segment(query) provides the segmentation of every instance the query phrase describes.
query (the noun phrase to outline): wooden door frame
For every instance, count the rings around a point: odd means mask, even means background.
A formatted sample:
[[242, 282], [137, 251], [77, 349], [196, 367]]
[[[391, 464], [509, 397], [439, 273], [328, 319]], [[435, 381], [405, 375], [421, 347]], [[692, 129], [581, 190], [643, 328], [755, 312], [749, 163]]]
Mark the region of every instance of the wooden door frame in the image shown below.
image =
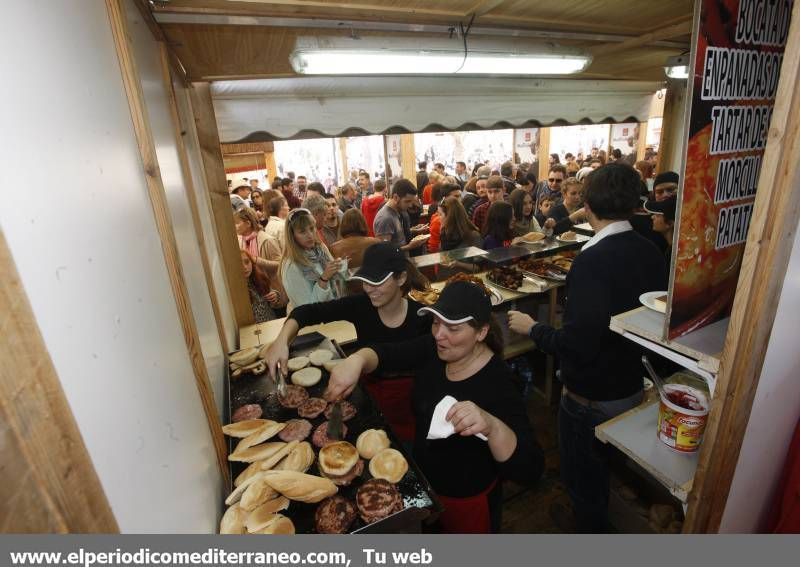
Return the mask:
[[723, 516], [759, 381], [800, 217], [800, 117], [796, 110], [800, 104], [800, 2], [795, 2], [766, 149], [763, 157], [753, 215], [744, 252], [730, 323], [724, 347], [714, 396], [692, 491], [689, 496], [684, 532], [699, 533], [717, 532]]

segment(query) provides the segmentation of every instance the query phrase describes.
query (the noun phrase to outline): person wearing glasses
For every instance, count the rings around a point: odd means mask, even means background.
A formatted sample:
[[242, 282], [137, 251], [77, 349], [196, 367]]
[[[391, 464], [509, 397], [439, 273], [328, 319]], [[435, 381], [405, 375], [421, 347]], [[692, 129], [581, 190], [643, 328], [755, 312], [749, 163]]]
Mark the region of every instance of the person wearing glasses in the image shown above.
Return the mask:
[[540, 183], [536, 190], [535, 201], [535, 209], [539, 210], [541, 202], [544, 198], [548, 197], [557, 205], [562, 203], [561, 186], [567, 176], [565, 167], [560, 164], [555, 164], [550, 167], [547, 180]]
[[[393, 344], [429, 333], [431, 322], [429, 317], [419, 317], [416, 312], [424, 306], [406, 296], [411, 289], [423, 290], [428, 286], [428, 282], [399, 248], [389, 242], [377, 242], [366, 248], [360, 268], [351, 278], [351, 282], [361, 282], [364, 292], [323, 303], [310, 303], [298, 307], [289, 314], [281, 331], [268, 350], [265, 358], [270, 372], [274, 378], [278, 363], [285, 369], [289, 355], [289, 346], [302, 327], [336, 321], [349, 321], [356, 327], [357, 347], [370, 343]], [[412, 440], [414, 433], [410, 396], [412, 379], [407, 375], [394, 375], [366, 376], [365, 383], [396, 435], [403, 440]], [[348, 211], [347, 215], [357, 215], [357, 211]]]
[[328, 301], [340, 297], [343, 282], [343, 278], [340, 273], [344, 264], [342, 259], [334, 259], [328, 249], [320, 240], [315, 219], [307, 208], [299, 208], [291, 211], [287, 217], [285, 229], [285, 247], [280, 266], [281, 280], [288, 296], [292, 308], [311, 303]]

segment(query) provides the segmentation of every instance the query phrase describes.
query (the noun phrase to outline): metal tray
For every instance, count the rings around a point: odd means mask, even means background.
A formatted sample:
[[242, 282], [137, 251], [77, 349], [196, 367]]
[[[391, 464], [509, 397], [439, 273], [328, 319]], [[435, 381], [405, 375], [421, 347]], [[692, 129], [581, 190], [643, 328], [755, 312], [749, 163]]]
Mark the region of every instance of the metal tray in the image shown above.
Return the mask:
[[[359, 384], [348, 399], [357, 409], [357, 415], [345, 423], [347, 434], [344, 439], [354, 445], [359, 434], [370, 427], [387, 431], [392, 447], [402, 452], [410, 468], [397, 487], [403, 497], [404, 509], [378, 522], [366, 524], [358, 517], [351, 526], [351, 533], [419, 533], [422, 521], [443, 509], [430, 485], [405, 448], [394, 435], [374, 401]], [[231, 413], [243, 404], [259, 403], [263, 410], [263, 418], [281, 421], [298, 418], [297, 410], [282, 407], [278, 402], [274, 383], [267, 373], [257, 376], [248, 373], [228, 384]], [[292, 501], [288, 509], [282, 513], [291, 519], [298, 534], [316, 534], [314, 516], [318, 505]], [[335, 358], [344, 358], [344, 353], [335, 342], [323, 337], [321, 342], [314, 344], [305, 341], [301, 350], [292, 348], [291, 356], [300, 356], [320, 348], [328, 349], [335, 353]], [[366, 462], [364, 472], [348, 487], [339, 487], [338, 494], [354, 502], [357, 489], [365, 481], [371, 478]], [[322, 368], [323, 377], [319, 384], [307, 389], [311, 397], [320, 397], [327, 386], [330, 374]], [[230, 462], [231, 479], [242, 472], [248, 464]], [[311, 420], [313, 429], [326, 420], [323, 413]], [[316, 460], [307, 474], [319, 475]], [[238, 439], [229, 439], [229, 452], [233, 450]]]

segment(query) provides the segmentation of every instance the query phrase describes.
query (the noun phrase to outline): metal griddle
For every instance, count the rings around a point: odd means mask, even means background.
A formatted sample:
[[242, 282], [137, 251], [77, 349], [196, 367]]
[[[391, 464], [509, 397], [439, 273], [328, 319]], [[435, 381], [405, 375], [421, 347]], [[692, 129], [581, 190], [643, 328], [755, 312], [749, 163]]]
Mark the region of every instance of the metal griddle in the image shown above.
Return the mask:
[[[357, 409], [357, 415], [343, 424], [348, 428], [344, 439], [354, 445], [359, 434], [370, 428], [385, 430], [391, 442], [391, 447], [400, 451], [408, 461], [409, 470], [397, 486], [403, 498], [404, 509], [380, 521], [366, 525], [359, 516], [350, 527], [351, 533], [420, 533], [423, 521], [437, 515], [443, 509], [427, 480], [404, 447], [395, 436], [374, 401], [359, 383], [348, 399]], [[283, 408], [278, 402], [274, 384], [267, 373], [257, 376], [248, 373], [228, 382], [229, 417], [241, 405], [259, 403], [263, 410], [262, 418], [283, 422], [299, 417], [296, 409]], [[319, 504], [308, 504], [291, 500], [289, 508], [281, 513], [291, 519], [298, 534], [315, 534], [315, 511]], [[317, 333], [302, 336], [303, 341], [296, 341], [291, 348], [291, 357], [306, 355], [316, 349], [330, 349], [334, 354], [334, 358], [344, 358], [344, 353], [335, 342]], [[371, 478], [366, 461], [364, 472], [347, 487], [339, 487], [338, 494], [354, 502], [358, 487]], [[319, 384], [307, 389], [311, 397], [321, 397], [327, 386], [329, 373], [321, 368], [323, 376]], [[230, 462], [230, 471], [232, 480], [247, 467], [248, 463]], [[311, 420], [313, 430], [326, 420], [323, 413]], [[314, 475], [319, 475], [316, 461], [306, 473]], [[228, 438], [228, 450], [232, 452], [238, 439]], [[305, 440], [311, 442], [311, 435]], [[317, 454], [318, 449], [311, 444]]]

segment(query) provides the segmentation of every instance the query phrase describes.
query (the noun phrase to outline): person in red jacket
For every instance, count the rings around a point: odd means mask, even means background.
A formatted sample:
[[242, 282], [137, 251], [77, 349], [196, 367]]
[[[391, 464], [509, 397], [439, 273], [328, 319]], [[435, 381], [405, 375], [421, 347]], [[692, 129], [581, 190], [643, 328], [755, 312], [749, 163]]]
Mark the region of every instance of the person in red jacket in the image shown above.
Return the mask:
[[422, 193], [422, 201], [424, 205], [429, 205], [433, 202], [432, 195], [432, 190], [434, 185], [443, 181], [445, 176], [443, 176], [435, 170], [430, 173], [429, 177], [429, 181], [427, 185], [423, 188]]
[[375, 237], [373, 225], [375, 217], [380, 209], [386, 203], [385, 189], [386, 191], [386, 182], [382, 178], [375, 181], [373, 188], [375, 192], [362, 200], [361, 207], [361, 211], [366, 221], [368, 232], [368, 236]]
[[[440, 239], [442, 220], [438, 212], [438, 206], [437, 211], [433, 213], [430, 219], [430, 223], [429, 232], [431, 236], [427, 243], [428, 253], [438, 252], [440, 247]], [[451, 183], [445, 183], [440, 186], [439, 197], [441, 198], [437, 200], [437, 204], [448, 197], [453, 196], [460, 199], [461, 189], [459, 185]]]

